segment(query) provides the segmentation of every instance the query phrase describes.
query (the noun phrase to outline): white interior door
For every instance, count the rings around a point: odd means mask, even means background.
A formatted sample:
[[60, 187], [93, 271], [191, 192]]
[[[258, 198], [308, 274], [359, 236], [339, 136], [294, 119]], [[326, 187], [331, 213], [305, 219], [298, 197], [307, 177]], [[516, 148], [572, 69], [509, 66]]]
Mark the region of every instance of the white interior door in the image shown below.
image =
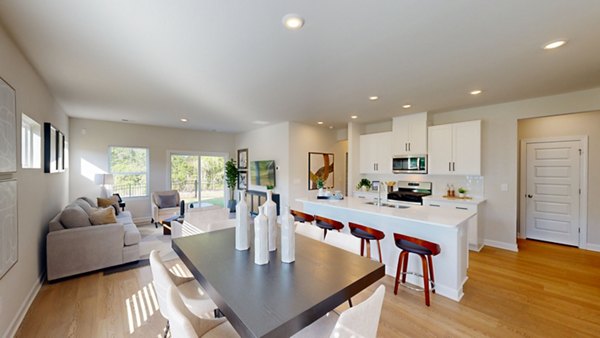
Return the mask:
[[529, 238], [570, 245], [578, 246], [579, 242], [580, 212], [580, 175], [581, 157], [580, 152], [581, 146], [580, 141], [564, 141], [560, 142], [550, 142], [528, 143], [526, 150], [526, 178], [527, 182], [526, 197], [526, 237]]

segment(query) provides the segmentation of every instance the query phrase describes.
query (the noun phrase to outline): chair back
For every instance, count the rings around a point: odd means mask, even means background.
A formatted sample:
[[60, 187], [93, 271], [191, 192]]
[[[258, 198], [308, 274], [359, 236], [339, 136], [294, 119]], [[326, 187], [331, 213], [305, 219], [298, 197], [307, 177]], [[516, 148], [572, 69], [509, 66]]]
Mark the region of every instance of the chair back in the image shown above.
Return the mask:
[[358, 255], [360, 254], [361, 240], [356, 237], [346, 233], [334, 231], [330, 231], [327, 236], [323, 241], [326, 243], [331, 245]]
[[178, 191], [176, 190], [171, 190], [167, 191], [162, 191], [152, 192], [152, 202], [157, 206], [160, 208], [160, 201], [159, 196], [163, 196], [174, 195], [176, 196], [176, 206], [180, 206], [180, 196]]
[[159, 255], [158, 251], [152, 250], [150, 254], [149, 259], [151, 270], [153, 278], [153, 282], [159, 306], [160, 311], [163, 317], [170, 321], [168, 312], [167, 301], [166, 303], [168, 289], [172, 286], [176, 288], [176, 286], [170, 276], [170, 272], [168, 271]]
[[374, 338], [377, 336], [377, 332], [385, 291], [384, 285], [380, 285], [377, 289], [367, 300], [353, 307], [348, 309], [341, 314], [329, 338], [346, 338], [355, 337]]
[[295, 231], [296, 233], [315, 240], [321, 241], [323, 236], [322, 230], [315, 226], [310, 223], [302, 222], [296, 222], [296, 227]]
[[172, 338], [195, 338], [203, 336], [209, 331], [227, 320], [223, 318], [219, 319], [203, 319], [191, 313], [182, 300], [177, 288], [171, 285], [166, 292], [166, 300], [168, 311], [171, 315], [169, 319], [169, 322]]
[[291, 209], [293, 210], [290, 210], [291, 214], [294, 216], [294, 220], [297, 222], [309, 222], [309, 223], [314, 221], [314, 216], [309, 214], [308, 214], [295, 210]]

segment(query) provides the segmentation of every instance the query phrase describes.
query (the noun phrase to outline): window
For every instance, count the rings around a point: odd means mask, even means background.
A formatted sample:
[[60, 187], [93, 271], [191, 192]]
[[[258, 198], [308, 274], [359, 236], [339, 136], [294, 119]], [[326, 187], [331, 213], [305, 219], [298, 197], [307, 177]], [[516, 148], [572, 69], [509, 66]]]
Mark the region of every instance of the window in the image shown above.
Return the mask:
[[26, 115], [22, 113], [21, 130], [21, 134], [22, 138], [21, 149], [22, 158], [21, 163], [21, 168], [41, 168], [41, 125]]
[[114, 146], [109, 148], [109, 168], [114, 177], [113, 193], [119, 193], [121, 197], [135, 197], [148, 196], [148, 176], [147, 172], [148, 164], [148, 149], [136, 147], [118, 147]]

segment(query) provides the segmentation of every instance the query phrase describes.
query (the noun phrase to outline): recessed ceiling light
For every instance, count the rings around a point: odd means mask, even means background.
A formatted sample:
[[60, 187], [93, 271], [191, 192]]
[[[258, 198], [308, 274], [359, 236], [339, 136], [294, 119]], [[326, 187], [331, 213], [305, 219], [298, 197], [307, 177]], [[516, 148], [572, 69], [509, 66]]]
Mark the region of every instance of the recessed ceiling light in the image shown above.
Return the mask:
[[411, 108], [411, 105], [410, 104], [406, 104], [401, 107], [405, 109]]
[[374, 101], [379, 99], [379, 97], [377, 96], [371, 96], [370, 95], [369, 100]]
[[316, 122], [320, 125], [324, 124], [324, 122], [320, 121]]
[[469, 93], [472, 95], [478, 95], [482, 93], [482, 90], [474, 90]]
[[548, 43], [543, 48], [543, 49], [548, 50], [558, 48], [566, 44], [567, 41], [565, 40], [559, 40]]
[[333, 126], [329, 126], [329, 129], [333, 129], [334, 127]]
[[181, 118], [180, 121], [183, 122], [188, 122], [188, 119], [186, 118]]
[[351, 117], [352, 119], [356, 119], [359, 117], [356, 115], [352, 115]]
[[289, 30], [298, 30], [302, 28], [304, 24], [304, 19], [299, 16], [300, 15], [294, 14], [288, 14], [283, 17], [283, 26]]

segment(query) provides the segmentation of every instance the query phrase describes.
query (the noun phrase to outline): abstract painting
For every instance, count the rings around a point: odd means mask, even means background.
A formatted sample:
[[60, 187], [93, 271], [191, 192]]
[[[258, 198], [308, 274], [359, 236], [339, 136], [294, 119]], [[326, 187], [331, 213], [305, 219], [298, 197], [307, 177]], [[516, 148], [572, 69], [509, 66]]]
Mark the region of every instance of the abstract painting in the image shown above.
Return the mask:
[[17, 180], [8, 180], [0, 181], [0, 278], [2, 278], [11, 267], [17, 262], [18, 256], [18, 239], [17, 216]]
[[318, 189], [317, 184], [319, 177], [324, 183], [324, 187], [329, 188], [334, 188], [334, 154], [330, 153], [323, 153], [309, 152], [308, 169], [308, 189], [313, 190]]
[[6, 82], [0, 77], [0, 173], [16, 172], [16, 97], [15, 90]]

